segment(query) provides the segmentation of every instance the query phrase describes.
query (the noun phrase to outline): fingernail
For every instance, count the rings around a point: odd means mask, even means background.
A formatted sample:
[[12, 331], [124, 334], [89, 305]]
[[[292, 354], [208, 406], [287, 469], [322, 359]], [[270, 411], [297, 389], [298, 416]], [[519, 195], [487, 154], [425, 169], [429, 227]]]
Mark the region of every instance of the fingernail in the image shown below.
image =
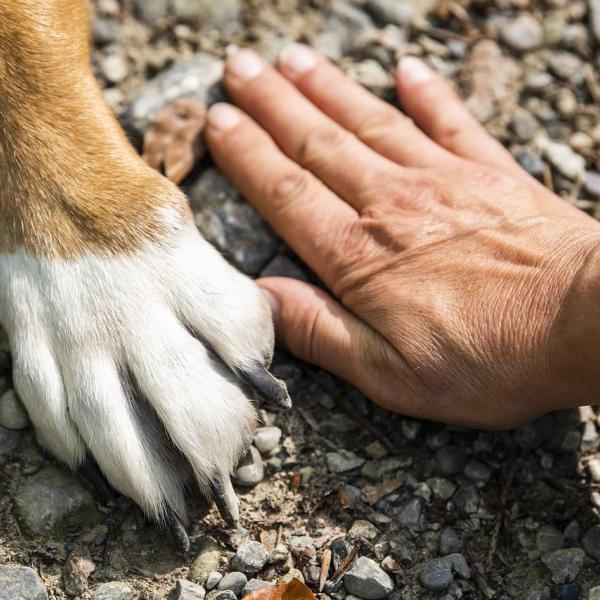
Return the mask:
[[290, 74], [298, 76], [315, 67], [317, 60], [314, 51], [304, 45], [296, 43], [292, 43], [284, 47], [279, 54], [279, 62]]
[[431, 80], [434, 76], [434, 73], [424, 61], [412, 56], [407, 56], [400, 60], [398, 67], [398, 74], [404, 83], [415, 85]]
[[208, 124], [217, 129], [222, 131], [226, 131], [236, 126], [240, 121], [241, 117], [239, 111], [231, 105], [224, 103], [218, 103], [211, 107], [208, 113]]
[[269, 291], [261, 286], [261, 290], [270, 306], [274, 321], [278, 319], [280, 312], [281, 306], [279, 300]]
[[241, 50], [229, 58], [227, 62], [228, 71], [240, 79], [245, 80], [250, 80], [255, 78], [263, 71], [265, 64], [263, 60], [254, 52], [250, 50]]

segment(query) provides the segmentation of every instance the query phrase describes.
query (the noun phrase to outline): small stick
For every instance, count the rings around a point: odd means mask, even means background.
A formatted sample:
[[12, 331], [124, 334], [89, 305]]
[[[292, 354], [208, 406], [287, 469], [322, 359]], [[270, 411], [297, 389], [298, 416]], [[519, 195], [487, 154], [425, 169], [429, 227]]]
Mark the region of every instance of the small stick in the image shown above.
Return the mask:
[[324, 549], [322, 560], [319, 581], [319, 593], [322, 593], [328, 576], [332, 556], [332, 552], [330, 548]]
[[346, 572], [350, 567], [356, 557], [358, 553], [358, 547], [354, 546], [348, 556], [341, 562], [338, 568], [334, 573], [332, 579], [333, 584], [335, 585], [339, 582]]

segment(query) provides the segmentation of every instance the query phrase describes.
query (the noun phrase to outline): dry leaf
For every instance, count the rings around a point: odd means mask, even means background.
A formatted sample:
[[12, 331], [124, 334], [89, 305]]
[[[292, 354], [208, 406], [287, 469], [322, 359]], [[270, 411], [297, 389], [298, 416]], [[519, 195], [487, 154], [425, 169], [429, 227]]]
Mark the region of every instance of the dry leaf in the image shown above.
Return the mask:
[[393, 478], [386, 480], [379, 484], [368, 485], [364, 487], [361, 493], [361, 499], [370, 505], [374, 505], [376, 503], [382, 498], [392, 493], [402, 486], [406, 479], [406, 475], [404, 472], [400, 472]]
[[294, 579], [286, 584], [281, 584], [278, 586], [256, 591], [244, 596], [244, 600], [316, 600], [315, 596], [299, 579]]
[[144, 147], [143, 158], [152, 167], [162, 172], [176, 184], [180, 183], [192, 169], [204, 152], [202, 133], [204, 129], [207, 109], [205, 103], [196, 99], [186, 98], [166, 107], [157, 113], [144, 137]]

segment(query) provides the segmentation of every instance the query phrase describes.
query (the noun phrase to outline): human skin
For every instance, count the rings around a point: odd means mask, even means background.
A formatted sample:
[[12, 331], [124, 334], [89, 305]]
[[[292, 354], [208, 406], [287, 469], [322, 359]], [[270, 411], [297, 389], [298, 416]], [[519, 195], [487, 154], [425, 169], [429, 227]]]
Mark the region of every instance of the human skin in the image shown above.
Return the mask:
[[482, 128], [446, 82], [415, 57], [402, 60], [396, 74], [397, 90], [404, 114], [357, 85], [324, 58], [305, 46], [293, 45], [283, 50], [275, 68], [247, 49], [229, 58], [224, 82], [237, 107], [221, 103], [210, 110], [206, 139], [219, 166], [270, 224], [323, 281], [328, 291], [288, 278], [266, 278], [258, 281], [272, 301], [278, 339], [296, 356], [327, 369], [357, 386], [374, 402], [395, 412], [454, 424], [495, 429], [516, 426], [552, 410], [593, 403], [600, 397], [600, 224], [546, 189], [521, 169], [508, 152]]

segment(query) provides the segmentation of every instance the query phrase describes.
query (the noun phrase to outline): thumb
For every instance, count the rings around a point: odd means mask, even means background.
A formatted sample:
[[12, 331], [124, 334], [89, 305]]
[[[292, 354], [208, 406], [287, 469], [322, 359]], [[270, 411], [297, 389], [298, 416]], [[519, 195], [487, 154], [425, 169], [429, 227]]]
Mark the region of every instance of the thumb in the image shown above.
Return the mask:
[[[376, 402], [385, 403], [378, 397], [379, 387], [374, 376], [376, 371], [381, 372], [388, 352], [386, 342], [372, 329], [325, 292], [314, 286], [298, 280], [278, 277], [259, 279], [258, 284], [266, 294], [272, 306], [275, 328], [278, 339], [291, 353], [303, 360], [321, 367], [345, 379], [355, 385]], [[372, 364], [378, 362], [377, 368]]]

